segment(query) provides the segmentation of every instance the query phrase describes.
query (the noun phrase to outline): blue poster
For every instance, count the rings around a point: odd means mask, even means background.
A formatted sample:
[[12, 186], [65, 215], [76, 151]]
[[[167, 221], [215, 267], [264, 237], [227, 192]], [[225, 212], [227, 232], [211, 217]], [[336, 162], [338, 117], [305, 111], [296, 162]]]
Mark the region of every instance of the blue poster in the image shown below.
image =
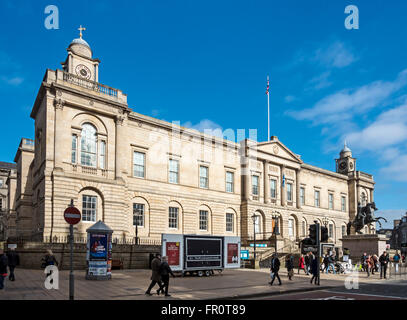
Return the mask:
[[90, 259], [106, 259], [107, 255], [107, 234], [90, 234]]

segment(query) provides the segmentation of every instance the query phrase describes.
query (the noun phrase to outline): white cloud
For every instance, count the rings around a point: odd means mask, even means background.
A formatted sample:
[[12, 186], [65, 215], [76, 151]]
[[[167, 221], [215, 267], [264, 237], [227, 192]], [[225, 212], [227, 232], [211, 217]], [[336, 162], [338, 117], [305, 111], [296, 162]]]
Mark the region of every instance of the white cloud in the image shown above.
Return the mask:
[[309, 89], [318, 90], [325, 88], [326, 88], [332, 85], [332, 82], [328, 80], [331, 74], [331, 71], [327, 71], [313, 78], [309, 81], [309, 87], [305, 90], [311, 90]]
[[8, 84], [8, 85], [17, 86], [21, 84], [24, 80], [22, 77], [13, 77], [9, 78], [4, 76], [2, 76], [1, 79], [2, 82]]
[[328, 46], [317, 50], [316, 51], [312, 60], [317, 62], [327, 67], [334, 68], [342, 68], [348, 66], [357, 60], [357, 59], [353, 52], [351, 48], [346, 46], [342, 41], [336, 41]]
[[325, 97], [319, 101], [311, 108], [298, 111], [288, 111], [287, 114], [298, 120], [309, 120], [316, 124], [330, 124], [348, 120], [358, 114], [363, 114], [371, 109], [380, 105], [394, 93], [407, 84], [407, 69], [400, 73], [394, 82], [376, 81], [355, 89], [345, 89]]
[[183, 124], [184, 127], [187, 127], [204, 133], [207, 134], [223, 138], [223, 131], [221, 126], [214, 122], [208, 119], [204, 119], [199, 122], [200, 123], [194, 124], [193, 123], [189, 121]]
[[286, 103], [290, 103], [296, 100], [296, 97], [291, 95], [289, 95], [285, 97], [284, 100]]
[[392, 161], [385, 167], [380, 170], [381, 173], [388, 176], [390, 179], [398, 181], [407, 181], [407, 154], [403, 154], [405, 155], [401, 155], [396, 158], [392, 159]]

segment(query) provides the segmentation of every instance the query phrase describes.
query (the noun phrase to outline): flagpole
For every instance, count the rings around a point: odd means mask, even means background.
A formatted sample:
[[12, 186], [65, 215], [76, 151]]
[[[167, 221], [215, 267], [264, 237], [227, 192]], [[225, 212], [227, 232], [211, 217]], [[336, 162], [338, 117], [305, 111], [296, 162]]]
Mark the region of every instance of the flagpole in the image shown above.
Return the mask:
[[267, 74], [267, 93], [268, 109], [268, 134], [267, 141], [270, 141], [270, 111], [269, 94], [269, 77]]

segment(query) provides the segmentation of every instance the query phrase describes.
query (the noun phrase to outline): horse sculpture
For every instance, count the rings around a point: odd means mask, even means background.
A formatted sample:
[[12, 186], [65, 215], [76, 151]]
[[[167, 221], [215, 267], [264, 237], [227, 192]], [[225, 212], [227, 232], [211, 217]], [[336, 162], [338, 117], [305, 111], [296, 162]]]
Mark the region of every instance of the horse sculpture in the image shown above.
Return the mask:
[[357, 233], [362, 234], [361, 230], [362, 230], [364, 226], [373, 223], [377, 222], [380, 226], [380, 229], [382, 226], [379, 220], [383, 220], [386, 222], [388, 221], [383, 217], [377, 217], [377, 219], [374, 215], [374, 211], [378, 210], [374, 202], [370, 203], [369, 203], [364, 207], [362, 207], [359, 202], [358, 205], [358, 211], [354, 221], [353, 222], [349, 222], [347, 226], [347, 233], [349, 236], [352, 225]]

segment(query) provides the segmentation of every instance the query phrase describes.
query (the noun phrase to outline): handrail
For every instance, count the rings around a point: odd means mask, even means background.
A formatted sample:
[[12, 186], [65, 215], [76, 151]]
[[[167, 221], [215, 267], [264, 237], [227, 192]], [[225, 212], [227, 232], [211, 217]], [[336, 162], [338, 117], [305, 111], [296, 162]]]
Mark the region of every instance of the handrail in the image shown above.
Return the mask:
[[118, 94], [118, 90], [94, 81], [79, 77], [73, 74], [69, 73], [63, 71], [63, 80], [68, 82], [85, 88], [91, 90], [104, 94], [115, 97], [117, 98]]

